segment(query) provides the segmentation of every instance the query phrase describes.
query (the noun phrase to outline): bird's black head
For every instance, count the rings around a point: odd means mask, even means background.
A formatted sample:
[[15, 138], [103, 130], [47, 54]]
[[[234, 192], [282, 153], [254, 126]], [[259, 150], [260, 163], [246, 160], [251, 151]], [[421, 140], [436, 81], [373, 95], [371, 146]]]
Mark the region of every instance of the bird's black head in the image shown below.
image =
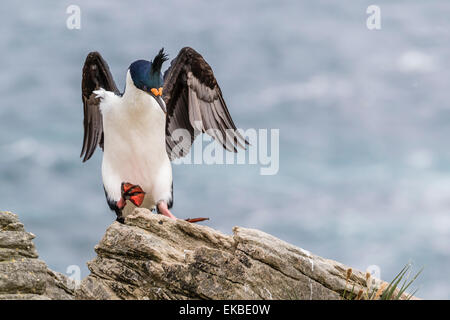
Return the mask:
[[131, 77], [135, 86], [139, 89], [144, 91], [148, 93], [152, 93], [157, 96], [161, 93], [159, 89], [163, 86], [163, 80], [161, 70], [162, 64], [169, 59], [162, 48], [159, 52], [151, 62], [146, 60], [138, 60], [132, 63], [129, 68]]

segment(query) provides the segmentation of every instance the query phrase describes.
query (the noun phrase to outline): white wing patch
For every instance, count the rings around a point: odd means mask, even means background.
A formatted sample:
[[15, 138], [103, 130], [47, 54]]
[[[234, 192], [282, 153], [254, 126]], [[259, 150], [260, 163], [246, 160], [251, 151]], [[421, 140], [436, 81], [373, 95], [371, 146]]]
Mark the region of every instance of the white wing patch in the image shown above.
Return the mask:
[[106, 95], [106, 90], [102, 88], [98, 89], [100, 90], [94, 90], [93, 92], [96, 96], [96, 98], [104, 99]]

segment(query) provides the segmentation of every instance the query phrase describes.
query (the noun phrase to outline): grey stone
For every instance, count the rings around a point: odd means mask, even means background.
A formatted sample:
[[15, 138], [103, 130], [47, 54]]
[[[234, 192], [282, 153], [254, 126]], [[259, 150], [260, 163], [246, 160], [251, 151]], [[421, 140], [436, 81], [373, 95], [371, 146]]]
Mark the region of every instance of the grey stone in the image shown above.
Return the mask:
[[38, 259], [38, 255], [35, 247], [32, 241], [35, 237], [33, 234], [26, 232], [23, 225], [15, 214], [8, 212], [0, 212], [0, 299], [28, 299], [32, 300], [39, 299], [72, 299], [74, 294], [74, 289], [69, 287], [70, 282], [64, 275], [56, 273], [50, 270], [44, 262]]
[[60, 273], [51, 270], [47, 268], [47, 277], [45, 291], [44, 295], [53, 300], [72, 300], [74, 296], [74, 292], [77, 285], [66, 276]]
[[206, 226], [189, 223], [183, 220], [174, 220], [152, 213], [146, 209], [136, 209], [133, 214], [126, 217], [125, 224], [115, 222], [109, 226], [100, 242], [95, 248], [97, 255], [88, 265], [91, 273], [78, 285], [62, 274], [51, 270], [39, 258], [33, 242], [34, 236], [26, 231], [16, 215], [9, 212], [0, 212], [0, 299], [165, 299], [318, 299], [322, 300], [341, 299], [344, 292], [353, 299], [358, 292], [378, 292], [387, 286], [386, 282], [368, 276], [362, 272], [353, 269], [349, 277], [349, 267], [338, 262], [320, 257], [258, 230], [234, 227], [232, 235], [226, 235]]
[[[335, 261], [322, 258], [258, 230], [235, 227], [232, 235], [225, 235], [206, 226], [188, 223], [182, 220], [172, 220], [144, 209], [136, 209], [133, 214], [126, 217], [125, 224], [114, 222], [107, 230], [104, 236], [95, 249], [98, 256], [88, 263], [91, 274], [82, 281], [80, 287], [75, 293], [77, 299], [327, 299], [340, 299], [345, 290], [349, 291], [353, 287], [355, 293], [368, 290], [366, 274], [359, 271], [353, 270], [351, 277], [347, 279], [347, 267]], [[370, 278], [370, 289], [376, 290], [385, 283], [381, 280]]]
[[24, 227], [22, 223], [21, 223], [16, 215], [10, 212], [6, 211], [1, 211], [0, 214], [0, 230], [3, 231], [11, 230], [14, 231], [24, 231]]

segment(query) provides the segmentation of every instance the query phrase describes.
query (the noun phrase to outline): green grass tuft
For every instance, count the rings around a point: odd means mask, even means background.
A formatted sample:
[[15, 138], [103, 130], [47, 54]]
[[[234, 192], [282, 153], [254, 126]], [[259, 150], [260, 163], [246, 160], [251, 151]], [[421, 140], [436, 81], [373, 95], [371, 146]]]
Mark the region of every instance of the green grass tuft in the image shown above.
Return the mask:
[[[365, 293], [362, 289], [356, 295], [354, 291], [355, 287], [354, 282], [350, 291], [347, 291], [347, 286], [349, 282], [352, 270], [348, 268], [347, 273], [346, 284], [342, 298], [346, 300], [358, 300], [362, 299], [369, 300], [398, 300], [402, 299], [410, 300], [416, 293], [418, 289], [411, 293], [406, 294], [406, 290], [410, 287], [413, 282], [417, 280], [424, 268], [421, 268], [411, 279], [411, 263], [408, 263], [387, 286], [385, 289], [383, 286], [376, 291], [374, 287], [370, 293], [369, 291], [368, 284]], [[370, 275], [366, 274], [366, 280], [370, 279]], [[384, 286], [386, 286], [385, 282]]]
[[[381, 300], [399, 300], [408, 288], [418, 277], [424, 268], [422, 267], [410, 281], [411, 271], [411, 266], [412, 266], [409, 262], [391, 282], [381, 296]], [[413, 293], [409, 294], [406, 299], [410, 300], [418, 290], [417, 288]]]

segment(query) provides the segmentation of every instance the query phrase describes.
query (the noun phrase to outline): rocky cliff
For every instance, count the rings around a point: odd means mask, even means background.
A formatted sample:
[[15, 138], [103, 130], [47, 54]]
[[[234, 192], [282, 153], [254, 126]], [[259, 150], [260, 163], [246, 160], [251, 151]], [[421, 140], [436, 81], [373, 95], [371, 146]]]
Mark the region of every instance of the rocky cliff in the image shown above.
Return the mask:
[[74, 294], [74, 284], [62, 274], [51, 271], [44, 262], [38, 259], [38, 254], [32, 241], [35, 237], [33, 234], [26, 232], [23, 225], [15, 214], [8, 212], [0, 212], [0, 299], [72, 299]]
[[48, 269], [44, 262], [38, 260], [32, 240], [34, 236], [26, 232], [16, 216], [10, 213], [0, 213], [0, 298], [51, 299], [266, 299], [341, 299], [345, 291], [347, 297], [353, 298], [359, 293], [381, 293], [386, 283], [334, 261], [322, 258], [258, 230], [235, 227], [232, 235], [225, 235], [206, 226], [191, 223], [181, 220], [174, 221], [163, 216], [154, 214], [145, 209], [136, 209], [133, 215], [127, 217], [124, 224], [114, 222], [107, 230], [103, 238], [95, 248], [98, 257], [88, 263], [91, 274], [82, 281], [80, 286], [74, 291], [67, 278]]

